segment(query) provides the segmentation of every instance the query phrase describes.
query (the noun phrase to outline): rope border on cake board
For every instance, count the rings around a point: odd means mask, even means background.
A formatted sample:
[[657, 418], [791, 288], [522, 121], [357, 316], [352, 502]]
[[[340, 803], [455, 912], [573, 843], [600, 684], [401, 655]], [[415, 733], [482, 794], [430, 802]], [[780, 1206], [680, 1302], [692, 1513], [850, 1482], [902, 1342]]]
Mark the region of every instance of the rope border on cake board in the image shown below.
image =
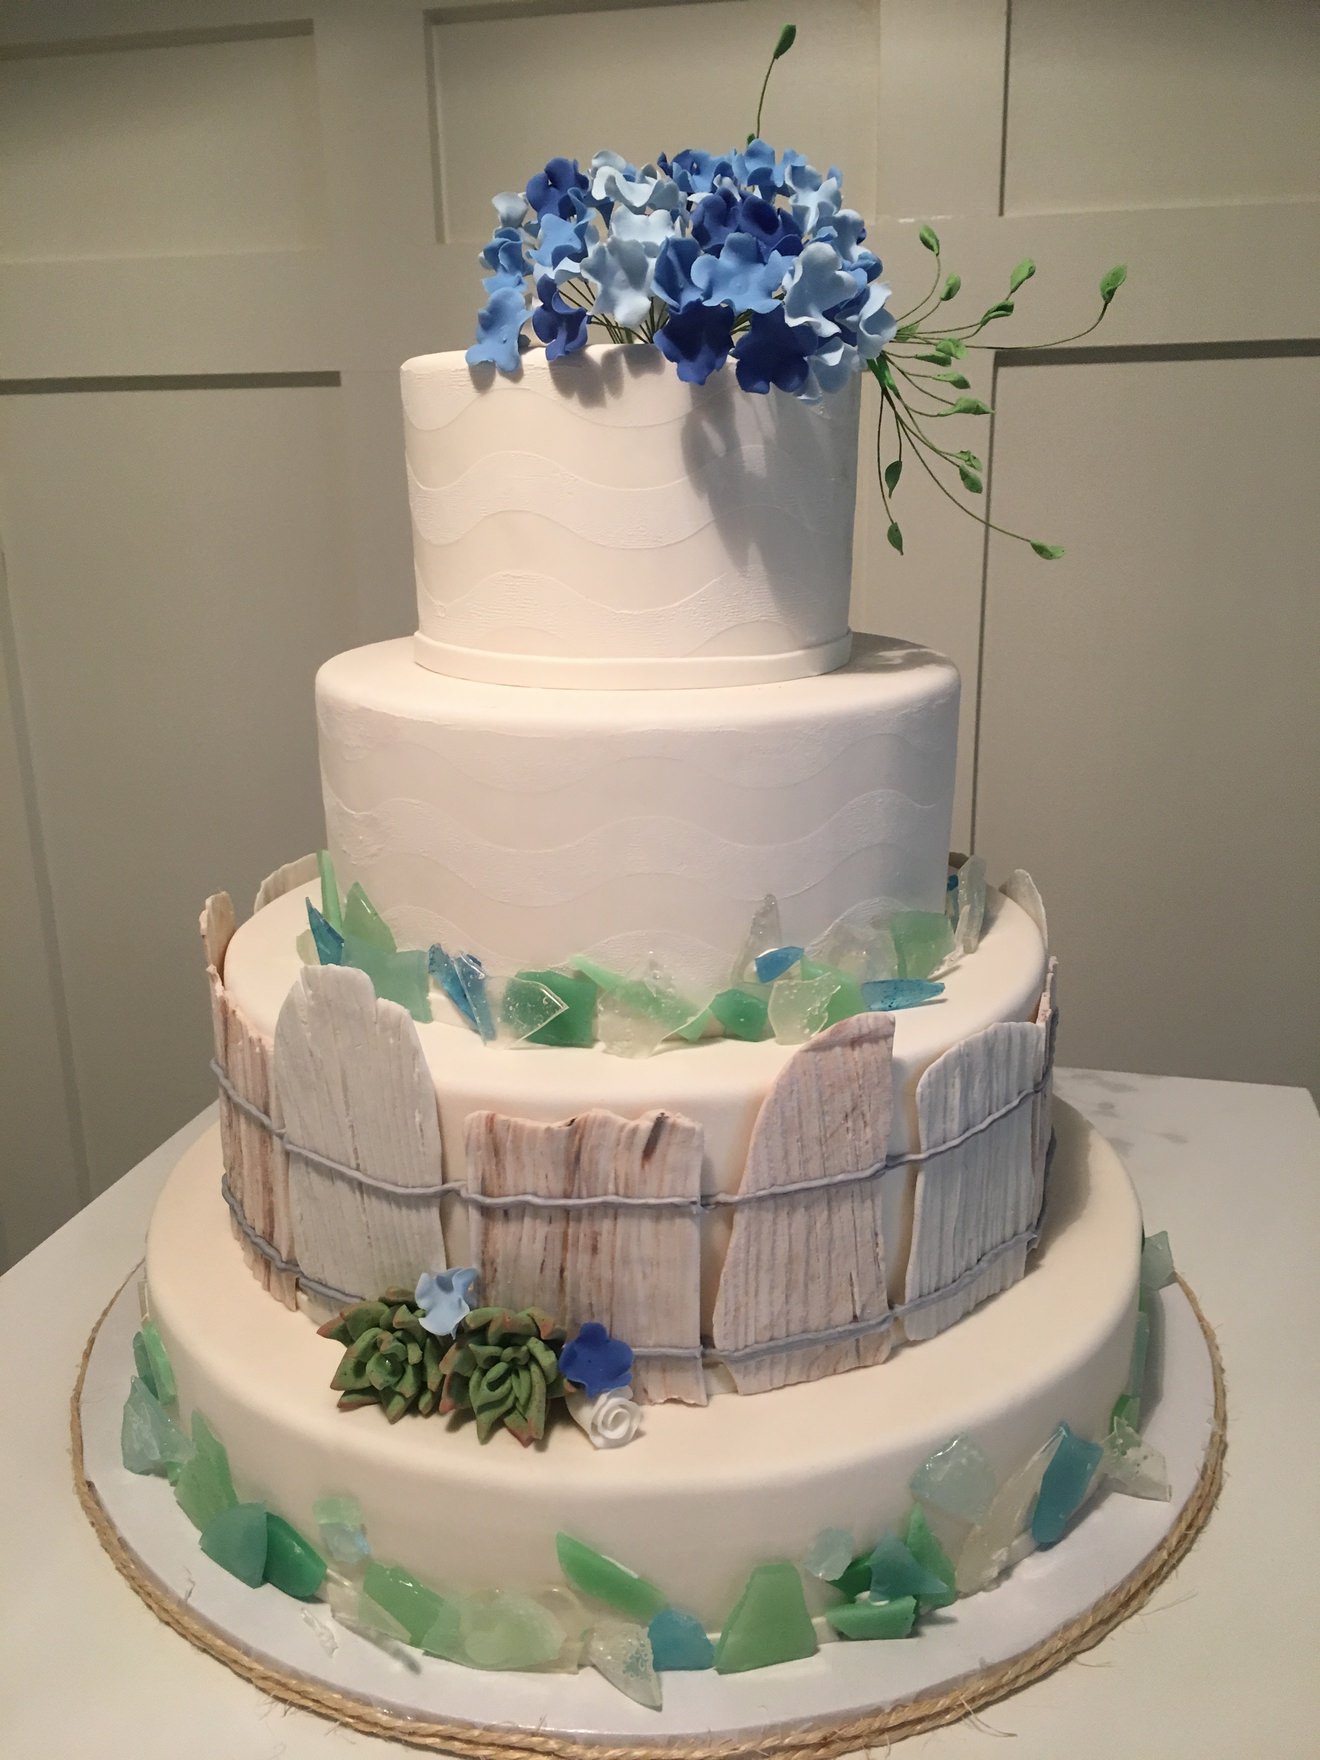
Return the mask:
[[1198, 1323], [1210, 1357], [1214, 1390], [1214, 1412], [1210, 1439], [1198, 1481], [1172, 1528], [1142, 1564], [1091, 1608], [1018, 1657], [965, 1676], [944, 1692], [846, 1718], [808, 1719], [799, 1724], [756, 1728], [709, 1743], [678, 1737], [660, 1744], [585, 1742], [531, 1730], [505, 1730], [469, 1722], [405, 1716], [260, 1661], [181, 1603], [124, 1543], [85, 1473], [80, 1408], [88, 1364], [100, 1327], [139, 1267], [135, 1267], [100, 1313], [84, 1348], [70, 1404], [72, 1467], [75, 1493], [97, 1536], [118, 1571], [158, 1617], [187, 1640], [272, 1697], [346, 1727], [417, 1748], [477, 1760], [729, 1760], [772, 1757], [776, 1760], [828, 1760], [952, 1724], [1034, 1683], [1095, 1645], [1143, 1605], [1181, 1561], [1210, 1517], [1221, 1490], [1227, 1441], [1225, 1382], [1216, 1336], [1192, 1289], [1181, 1275], [1175, 1276]]

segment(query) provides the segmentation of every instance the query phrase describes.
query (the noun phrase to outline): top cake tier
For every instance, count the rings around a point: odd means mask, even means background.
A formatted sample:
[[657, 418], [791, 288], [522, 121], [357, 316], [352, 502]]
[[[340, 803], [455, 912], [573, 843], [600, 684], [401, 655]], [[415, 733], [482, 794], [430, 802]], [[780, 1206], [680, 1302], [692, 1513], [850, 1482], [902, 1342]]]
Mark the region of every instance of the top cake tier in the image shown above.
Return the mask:
[[772, 682], [827, 672], [846, 662], [857, 454], [858, 384], [813, 406], [781, 394], [749, 395], [724, 371], [700, 386], [684, 383], [653, 345], [594, 346], [552, 364], [541, 350], [528, 351], [516, 376], [467, 365], [462, 353], [431, 354], [405, 362], [401, 373], [419, 613], [414, 657], [433, 671], [485, 682], [579, 689], [686, 688]]

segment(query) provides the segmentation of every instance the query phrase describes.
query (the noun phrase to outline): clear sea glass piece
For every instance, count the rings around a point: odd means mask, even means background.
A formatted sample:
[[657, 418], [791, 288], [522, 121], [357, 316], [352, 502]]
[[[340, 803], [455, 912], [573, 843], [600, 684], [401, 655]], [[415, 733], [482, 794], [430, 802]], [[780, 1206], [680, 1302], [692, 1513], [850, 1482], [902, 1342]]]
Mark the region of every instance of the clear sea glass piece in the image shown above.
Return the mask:
[[650, 1057], [670, 1034], [663, 1023], [649, 1016], [638, 1014], [617, 996], [603, 992], [598, 999], [596, 1031], [599, 1043], [607, 1054], [635, 1059]]
[[815, 1630], [806, 1607], [801, 1580], [796, 1566], [783, 1560], [755, 1566], [740, 1599], [728, 1617], [715, 1648], [715, 1669], [722, 1674], [740, 1672], [815, 1654], [818, 1646]]
[[1066, 1423], [1060, 1425], [1058, 1446], [1043, 1476], [1031, 1524], [1032, 1539], [1041, 1547], [1050, 1547], [1062, 1538], [1070, 1518], [1083, 1502], [1103, 1453], [1102, 1445], [1076, 1436]]
[[301, 931], [295, 938], [295, 951], [300, 962], [305, 965], [316, 965], [320, 963], [317, 947], [312, 932], [310, 928]]
[[452, 959], [440, 943], [434, 943], [428, 951], [428, 970], [459, 1014], [473, 1030], [477, 1030], [477, 1022]]
[[714, 1647], [701, 1621], [691, 1614], [672, 1608], [665, 1608], [655, 1615], [648, 1628], [654, 1669], [658, 1672], [704, 1670], [714, 1666]]
[[1140, 1402], [1143, 1396], [1149, 1352], [1150, 1336], [1150, 1319], [1144, 1309], [1139, 1309], [1136, 1319], [1128, 1378], [1124, 1391], [1131, 1398]]
[[474, 955], [461, 953], [453, 956], [453, 967], [467, 1001], [469, 1014], [483, 1040], [489, 1043], [495, 1039], [496, 1031], [487, 990], [486, 974], [481, 960]]
[[326, 1576], [327, 1565], [325, 1560], [299, 1531], [277, 1514], [268, 1513], [265, 1570], [265, 1579], [284, 1593], [296, 1599], [308, 1600], [317, 1594]]
[[902, 1537], [909, 1552], [919, 1565], [944, 1585], [942, 1593], [927, 1593], [919, 1597], [923, 1611], [929, 1608], [949, 1605], [956, 1597], [956, 1574], [952, 1561], [932, 1530], [925, 1512], [918, 1503], [912, 1510]]
[[1140, 1282], [1143, 1290], [1152, 1292], [1162, 1288], [1172, 1282], [1175, 1276], [1175, 1267], [1166, 1230], [1145, 1238], [1143, 1243], [1140, 1270]]
[[1121, 1493], [1157, 1501], [1169, 1501], [1173, 1495], [1163, 1454], [1143, 1439], [1131, 1425], [1119, 1422], [1113, 1426], [1104, 1444], [1103, 1456], [1097, 1471]]
[[267, 1513], [264, 1503], [236, 1503], [219, 1512], [201, 1530], [199, 1544], [202, 1551], [216, 1563], [250, 1587], [257, 1587], [263, 1582], [267, 1551]]
[[826, 1610], [827, 1622], [846, 1639], [897, 1639], [909, 1636], [915, 1623], [918, 1604], [914, 1597], [902, 1597], [887, 1601], [866, 1601], [835, 1606]]
[[768, 988], [752, 984], [743, 984], [721, 991], [712, 1000], [709, 1011], [721, 1025], [726, 1036], [745, 1041], [760, 1041], [769, 1032]]
[[442, 1604], [442, 1597], [400, 1567], [382, 1565], [373, 1560], [368, 1566], [362, 1582], [362, 1596], [386, 1611], [405, 1631], [410, 1642], [416, 1645], [433, 1624]]
[[320, 965], [340, 965], [344, 963], [344, 948], [345, 938], [308, 899], [306, 903], [311, 935]]
[[755, 957], [753, 965], [756, 981], [763, 984], [773, 983], [792, 969], [802, 958], [805, 950], [801, 946], [790, 944], [769, 949]]
[[654, 1665], [651, 1646], [646, 1627], [623, 1621], [607, 1620], [594, 1625], [587, 1640], [584, 1660], [612, 1685], [635, 1701], [651, 1709], [660, 1710], [663, 1704], [663, 1687]]
[[801, 1559], [801, 1569], [807, 1574], [828, 1582], [833, 1582], [841, 1577], [851, 1563], [856, 1551], [853, 1535], [839, 1528], [826, 1528], [817, 1535]]
[[922, 1505], [933, 1506], [974, 1524], [985, 1517], [995, 1493], [996, 1483], [994, 1469], [978, 1443], [967, 1434], [959, 1434], [921, 1465], [908, 1483], [913, 1495]]
[[503, 1037], [504, 1015], [516, 1008], [519, 1022], [527, 1019], [541, 1007], [535, 997], [529, 998], [530, 1010], [520, 994], [520, 987], [528, 984], [559, 1005], [551, 1009], [547, 1002], [545, 1015], [520, 1036], [532, 1044], [565, 1047], [590, 1047], [595, 1041], [596, 986], [589, 978], [552, 970], [531, 970], [518, 972], [507, 985], [501, 1007], [501, 1033]]
[[890, 926], [894, 941], [898, 977], [929, 979], [954, 949], [954, 932], [946, 916], [942, 913], [920, 911], [901, 911], [894, 914]]
[[317, 859], [321, 890], [321, 914], [333, 930], [343, 933], [343, 914], [337, 880], [332, 859], [325, 849], [318, 851]]
[[835, 986], [828, 999], [825, 1024], [828, 1026], [868, 1011], [859, 982], [851, 975], [836, 968], [823, 965], [804, 957], [799, 965], [799, 975], [802, 981], [809, 982], [828, 978], [834, 980]]
[[559, 1667], [565, 1651], [567, 1634], [552, 1612], [535, 1599], [513, 1590], [495, 1590], [486, 1595], [463, 1597], [460, 1602], [459, 1636], [465, 1661], [472, 1667], [490, 1670], [525, 1669], [534, 1671]]
[[568, 1535], [559, 1532], [556, 1536], [556, 1548], [560, 1566], [567, 1580], [583, 1593], [605, 1603], [645, 1626], [666, 1603], [666, 1598], [658, 1588], [623, 1565]]
[[523, 974], [509, 979], [486, 978], [487, 997], [499, 1042], [507, 1044], [518, 1044], [529, 1040], [539, 1043], [549, 1042], [537, 1036], [568, 1011], [561, 997], [538, 979]]
[[141, 1378], [134, 1376], [124, 1408], [121, 1429], [121, 1451], [123, 1464], [127, 1470], [137, 1474], [167, 1474], [171, 1468], [180, 1469], [194, 1452], [191, 1442], [162, 1406]]
[[861, 991], [866, 1008], [872, 1011], [893, 1012], [932, 1001], [944, 993], [945, 985], [939, 981], [916, 979], [884, 979], [878, 981], [861, 983]]
[[663, 1026], [667, 1034], [679, 1032], [699, 1018], [704, 1012], [707, 1003], [683, 996], [658, 961], [652, 958], [647, 961], [641, 973], [635, 976], [619, 973], [584, 956], [575, 956], [572, 962], [576, 969], [595, 983], [599, 989], [615, 998], [633, 1011]]
[[946, 892], [945, 913], [956, 930], [958, 911], [959, 888], [957, 872], [951, 872], [948, 876], [946, 886]]
[[781, 978], [772, 986], [769, 1007], [769, 1021], [777, 1041], [786, 1044], [801, 1044], [815, 1036], [827, 1025], [831, 1000], [839, 986], [838, 978], [831, 974], [811, 979]]
[[391, 1612], [359, 1587], [353, 1602], [352, 1611], [336, 1612], [336, 1616], [374, 1640], [405, 1645], [412, 1642], [409, 1630]]
[[360, 1504], [355, 1497], [334, 1497], [316, 1500], [312, 1506], [313, 1518], [318, 1526], [322, 1544], [331, 1563], [340, 1571], [360, 1574], [364, 1572], [371, 1556]]
[[783, 939], [778, 901], [773, 894], [766, 894], [755, 913], [743, 946], [731, 970], [731, 976], [735, 985], [755, 980], [755, 964], [757, 957], [781, 946]]
[[415, 1020], [428, 1023], [432, 1018], [428, 987], [427, 956], [420, 951], [386, 951], [347, 932], [343, 940], [342, 961], [344, 965], [365, 971], [370, 978], [377, 997], [395, 1002], [406, 1009]]
[[369, 943], [386, 953], [396, 951], [396, 943], [393, 933], [376, 910], [359, 882], [353, 882], [343, 910], [341, 930], [345, 937]]
[[919, 1563], [902, 1540], [892, 1533], [885, 1533], [871, 1554], [871, 1578], [870, 1599], [887, 1602], [909, 1596], [917, 1597], [934, 1604], [949, 1601], [948, 1586], [943, 1579]]
[[1032, 1513], [1044, 1475], [1058, 1447], [1061, 1436], [1057, 1431], [1023, 1466], [1010, 1475], [996, 1493], [983, 1521], [970, 1532], [956, 1559], [956, 1586], [960, 1594], [972, 1594], [990, 1586], [1003, 1572], [1018, 1541], [1029, 1532]]
[[955, 943], [959, 952], [963, 954], [974, 952], [979, 943], [983, 927], [986, 904], [986, 864], [983, 857], [976, 855], [969, 857], [957, 872], [957, 903]]
[[181, 1467], [174, 1489], [179, 1506], [196, 1528], [202, 1530], [225, 1509], [237, 1503], [226, 1450], [200, 1412], [194, 1410], [191, 1423], [192, 1456]]

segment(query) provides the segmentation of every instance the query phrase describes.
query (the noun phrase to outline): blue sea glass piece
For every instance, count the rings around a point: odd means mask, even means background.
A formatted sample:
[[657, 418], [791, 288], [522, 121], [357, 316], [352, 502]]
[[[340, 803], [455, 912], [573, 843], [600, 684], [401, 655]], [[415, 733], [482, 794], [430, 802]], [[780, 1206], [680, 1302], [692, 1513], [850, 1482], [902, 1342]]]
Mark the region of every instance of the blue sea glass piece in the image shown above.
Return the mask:
[[905, 979], [878, 980], [861, 984], [861, 990], [867, 1009], [871, 1011], [892, 1012], [931, 1001], [943, 994], [945, 987], [942, 982], [922, 979]]
[[366, 972], [370, 978], [377, 997], [395, 1002], [406, 1009], [415, 1020], [428, 1023], [432, 1018], [428, 989], [427, 957], [421, 951], [389, 951], [346, 932], [343, 941], [343, 964]]
[[446, 996], [473, 1030], [477, 1030], [477, 1021], [452, 959], [440, 943], [434, 943], [430, 948], [428, 956], [428, 970]]
[[458, 954], [453, 957], [453, 966], [468, 1004], [469, 1013], [483, 1041], [490, 1042], [496, 1037], [496, 1029], [486, 987], [486, 974], [481, 961], [475, 955]]
[[319, 962], [323, 966], [344, 964], [344, 952], [345, 938], [312, 903], [309, 897], [306, 902], [311, 932]]
[[805, 949], [800, 946], [787, 945], [771, 949], [755, 957], [754, 963], [757, 980], [762, 983], [771, 983], [783, 975], [802, 958]]
[[655, 1615], [648, 1628], [655, 1671], [687, 1671], [710, 1669], [714, 1663], [714, 1647], [701, 1621], [692, 1615], [673, 1608], [665, 1608]]
[[370, 943], [386, 953], [396, 951], [396, 942], [392, 932], [376, 910], [359, 882], [353, 882], [344, 907], [341, 929], [345, 936]]
[[317, 859], [321, 888], [321, 912], [325, 919], [336, 932], [343, 932], [343, 916], [336, 874], [331, 857], [327, 850], [319, 850]]
[[870, 1599], [878, 1601], [890, 1601], [909, 1596], [946, 1604], [949, 1598], [948, 1584], [932, 1571], [920, 1564], [905, 1544], [893, 1533], [885, 1533], [871, 1554], [871, 1576]]
[[1102, 1445], [1076, 1436], [1066, 1423], [1059, 1426], [1060, 1441], [1043, 1477], [1031, 1524], [1031, 1534], [1037, 1545], [1043, 1548], [1051, 1547], [1062, 1538], [1070, 1518], [1082, 1503], [1103, 1453]]

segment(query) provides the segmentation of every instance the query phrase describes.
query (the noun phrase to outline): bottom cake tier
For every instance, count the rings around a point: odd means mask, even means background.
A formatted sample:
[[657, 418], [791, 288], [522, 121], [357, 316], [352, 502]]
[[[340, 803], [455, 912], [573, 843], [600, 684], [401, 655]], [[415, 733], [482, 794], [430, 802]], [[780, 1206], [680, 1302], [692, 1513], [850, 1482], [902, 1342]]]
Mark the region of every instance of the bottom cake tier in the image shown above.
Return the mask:
[[[1065, 1422], [1077, 1435], [1099, 1441], [1127, 1379], [1137, 1312], [1142, 1220], [1131, 1184], [1113, 1153], [1068, 1107], [1056, 1108], [1057, 1139], [1041, 1236], [1029, 1275], [947, 1331], [870, 1368], [749, 1397], [719, 1396], [702, 1408], [671, 1404], [647, 1408], [642, 1433], [626, 1448], [598, 1451], [573, 1423], [559, 1418], [538, 1448], [521, 1449], [505, 1431], [480, 1444], [472, 1423], [410, 1416], [391, 1427], [379, 1407], [340, 1413], [329, 1384], [342, 1353], [305, 1315], [273, 1304], [248, 1272], [220, 1193], [220, 1135], [212, 1131], [181, 1160], [159, 1200], [147, 1244], [150, 1307], [173, 1363], [182, 1417], [199, 1409], [227, 1447], [239, 1497], [262, 1501], [303, 1531], [316, 1533], [312, 1504], [328, 1495], [358, 1498], [374, 1555], [443, 1590], [540, 1589], [560, 1581], [555, 1534], [569, 1534], [656, 1583], [671, 1603], [718, 1629], [756, 1565], [802, 1556], [823, 1528], [845, 1529], [865, 1548], [901, 1524], [912, 1502], [908, 1481], [919, 1466], [957, 1434], [974, 1437], [1003, 1483]], [[818, 1611], [838, 1593], [813, 1582]]]

